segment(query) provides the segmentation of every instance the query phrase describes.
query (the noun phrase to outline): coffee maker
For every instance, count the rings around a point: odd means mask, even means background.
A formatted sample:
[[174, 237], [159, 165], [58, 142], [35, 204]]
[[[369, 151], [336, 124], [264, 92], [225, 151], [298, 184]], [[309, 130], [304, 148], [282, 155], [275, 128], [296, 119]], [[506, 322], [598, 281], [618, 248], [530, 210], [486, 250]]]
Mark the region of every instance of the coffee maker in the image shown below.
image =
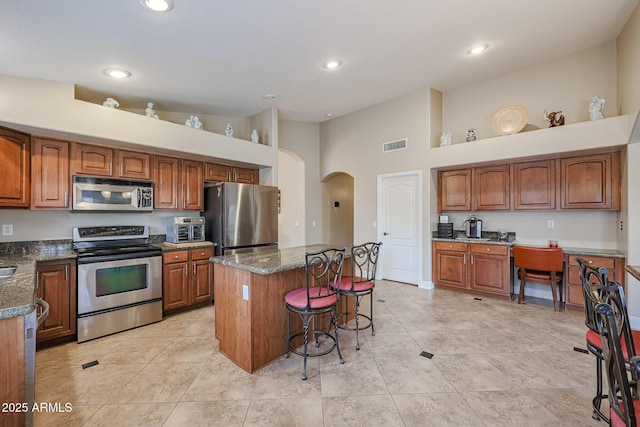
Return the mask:
[[467, 220], [466, 229], [466, 238], [482, 238], [482, 220], [477, 219], [475, 215], [473, 215]]

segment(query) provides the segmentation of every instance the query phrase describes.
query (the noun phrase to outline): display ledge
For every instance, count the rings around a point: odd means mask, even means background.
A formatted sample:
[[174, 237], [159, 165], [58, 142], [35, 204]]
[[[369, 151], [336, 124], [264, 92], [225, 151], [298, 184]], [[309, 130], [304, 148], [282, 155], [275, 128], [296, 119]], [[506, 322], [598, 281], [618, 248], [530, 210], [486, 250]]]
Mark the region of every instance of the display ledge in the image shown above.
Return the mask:
[[429, 168], [438, 168], [494, 162], [498, 160], [508, 160], [587, 150], [621, 146], [628, 145], [631, 131], [631, 116], [623, 115], [604, 119], [530, 131], [441, 147], [432, 147], [429, 151]]

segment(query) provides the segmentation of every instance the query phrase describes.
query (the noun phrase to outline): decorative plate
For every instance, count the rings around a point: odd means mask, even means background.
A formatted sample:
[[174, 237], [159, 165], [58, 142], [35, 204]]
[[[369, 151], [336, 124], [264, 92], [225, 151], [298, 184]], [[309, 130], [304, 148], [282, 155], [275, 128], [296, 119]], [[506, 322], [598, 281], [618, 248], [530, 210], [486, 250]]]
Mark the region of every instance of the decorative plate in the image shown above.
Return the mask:
[[510, 105], [499, 110], [495, 115], [493, 119], [493, 129], [496, 134], [501, 135], [506, 135], [518, 133], [526, 126], [528, 119], [528, 114], [524, 107], [516, 105]]

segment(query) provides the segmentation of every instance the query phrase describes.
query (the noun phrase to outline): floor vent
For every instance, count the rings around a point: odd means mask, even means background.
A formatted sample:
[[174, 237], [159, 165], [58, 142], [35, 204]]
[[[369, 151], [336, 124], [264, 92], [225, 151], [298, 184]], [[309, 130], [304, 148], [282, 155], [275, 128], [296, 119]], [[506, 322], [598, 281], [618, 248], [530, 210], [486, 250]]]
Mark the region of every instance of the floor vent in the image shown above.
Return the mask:
[[406, 138], [400, 140], [383, 143], [383, 153], [388, 153], [394, 151], [406, 149], [408, 143]]

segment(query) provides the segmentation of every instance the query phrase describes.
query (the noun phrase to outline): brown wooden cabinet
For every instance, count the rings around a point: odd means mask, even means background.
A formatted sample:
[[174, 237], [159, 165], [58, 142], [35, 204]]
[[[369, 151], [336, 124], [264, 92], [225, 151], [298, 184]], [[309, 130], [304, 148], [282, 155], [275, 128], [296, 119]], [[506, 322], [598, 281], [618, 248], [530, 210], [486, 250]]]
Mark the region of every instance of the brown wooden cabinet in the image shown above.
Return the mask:
[[33, 137], [32, 142], [32, 208], [37, 209], [47, 208], [62, 209], [69, 209], [71, 196], [70, 189], [69, 158], [69, 143], [65, 141], [38, 137]]
[[561, 209], [589, 209], [620, 210], [620, 152], [598, 154], [566, 158], [560, 159], [561, 169]]
[[49, 304], [49, 314], [37, 331], [37, 343], [74, 335], [76, 331], [76, 319], [77, 315], [76, 300], [76, 271], [75, 260], [60, 260], [54, 261], [39, 262], [36, 267], [37, 275], [37, 288], [36, 295]]
[[28, 208], [30, 204], [30, 168], [31, 164], [30, 151], [30, 139], [27, 134], [4, 128], [0, 128], [0, 163], [2, 170], [2, 176], [0, 180], [0, 207], [23, 208]]
[[[14, 403], [18, 404], [26, 402], [25, 354], [28, 350], [25, 347], [25, 316], [20, 316], [3, 319], [0, 319], [0, 379], [0, 400], [3, 404]], [[26, 413], [22, 411], [4, 411], [0, 416], [0, 425], [5, 426], [26, 426]]]
[[163, 308], [165, 312], [184, 308], [213, 300], [213, 266], [209, 259], [213, 254], [213, 247], [197, 248], [189, 250], [180, 250], [165, 252], [163, 256]]
[[457, 170], [440, 171], [438, 174], [438, 212], [449, 211], [471, 211], [472, 206], [471, 195], [472, 191], [471, 180], [472, 175], [471, 169], [461, 169]]
[[495, 166], [478, 167], [473, 169], [473, 210], [509, 210], [510, 206], [510, 165], [497, 165]]
[[433, 243], [433, 280], [436, 285], [465, 291], [480, 295], [484, 295], [502, 298], [510, 298], [510, 266], [509, 247], [505, 245], [475, 244], [470, 244], [454, 242], [437, 241]]
[[182, 160], [172, 157], [158, 156], [154, 156], [154, 168], [153, 166], [155, 187], [154, 194], [154, 208], [159, 209], [184, 210], [203, 210], [204, 185], [204, 170], [203, 163], [189, 160]]
[[255, 184], [259, 184], [259, 171], [255, 169], [236, 167], [212, 163], [205, 163], [205, 181], [210, 182], [233, 182]]
[[232, 167], [232, 177], [233, 182], [242, 183], [255, 184], [259, 184], [259, 173], [257, 169], [252, 169], [236, 167]]
[[565, 254], [565, 278], [566, 290], [565, 307], [568, 309], [582, 311], [584, 310], [584, 301], [582, 289], [582, 284], [579, 272], [579, 265], [576, 260], [576, 257], [581, 256], [584, 260], [597, 267], [603, 267], [607, 268], [610, 280], [618, 282], [624, 286], [625, 280], [625, 269], [624, 271], [625, 258], [613, 257], [605, 257], [586, 255]]
[[151, 155], [147, 153], [138, 152], [126, 150], [116, 150], [106, 147], [92, 145], [79, 143], [72, 143], [72, 166], [73, 174], [84, 175], [91, 175], [120, 178], [148, 180], [151, 178]]
[[513, 166], [513, 206], [514, 210], [552, 210], [556, 208], [556, 161], [551, 159], [550, 160], [516, 163]]

